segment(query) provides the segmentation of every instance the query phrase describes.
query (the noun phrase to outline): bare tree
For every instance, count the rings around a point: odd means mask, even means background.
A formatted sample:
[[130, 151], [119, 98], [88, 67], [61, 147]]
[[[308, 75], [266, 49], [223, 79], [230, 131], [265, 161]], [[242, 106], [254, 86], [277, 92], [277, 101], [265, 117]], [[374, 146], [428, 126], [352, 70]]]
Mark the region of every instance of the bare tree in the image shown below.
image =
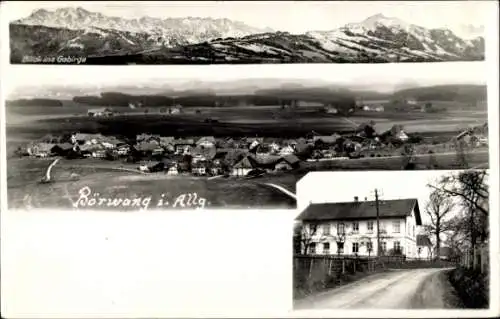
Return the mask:
[[430, 223], [424, 225], [426, 232], [431, 235], [435, 237], [435, 243], [437, 255], [439, 254], [441, 245], [441, 235], [449, 230], [449, 225], [446, 216], [451, 212], [455, 205], [454, 206], [453, 198], [444, 192], [443, 191], [434, 189], [430, 195], [429, 200], [426, 205], [425, 212], [430, 218]]
[[311, 223], [301, 223], [296, 227], [295, 231], [296, 245], [301, 248], [298, 248], [303, 255], [308, 254], [311, 246], [312, 246], [314, 237], [318, 234], [319, 225]]
[[[453, 173], [444, 177], [435, 185], [429, 185], [429, 186], [454, 198], [458, 199], [465, 211], [463, 218], [465, 223], [458, 224], [462, 227], [456, 229], [467, 233], [473, 248], [478, 238], [483, 242], [489, 237], [489, 227], [488, 223], [489, 211], [489, 197], [488, 174], [485, 170], [468, 170], [457, 174]], [[465, 225], [467, 229], [462, 229]]]
[[361, 246], [365, 246], [368, 253], [368, 256], [371, 257], [371, 255], [374, 249], [373, 250], [374, 244], [372, 238], [368, 236], [364, 236], [360, 238], [361, 240]]

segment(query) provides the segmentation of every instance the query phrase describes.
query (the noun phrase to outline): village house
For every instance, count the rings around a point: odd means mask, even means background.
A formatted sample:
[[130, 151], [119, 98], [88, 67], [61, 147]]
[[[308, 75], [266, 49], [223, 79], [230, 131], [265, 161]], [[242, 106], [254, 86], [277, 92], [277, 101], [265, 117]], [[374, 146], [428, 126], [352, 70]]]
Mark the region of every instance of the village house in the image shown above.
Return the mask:
[[385, 110], [384, 106], [379, 106], [381, 105], [377, 106], [373, 109], [377, 112], [384, 112]]
[[198, 147], [205, 148], [211, 148], [215, 147], [215, 138], [212, 136], [204, 136], [206, 137], [202, 137], [196, 142], [196, 146]]
[[274, 142], [273, 142], [268, 145], [269, 151], [271, 153], [277, 154], [280, 150], [280, 145], [278, 143]]
[[200, 161], [192, 163], [191, 168], [191, 173], [194, 175], [202, 176], [207, 174], [207, 163], [204, 161]]
[[89, 115], [87, 116], [96, 117], [103, 117], [112, 116], [113, 114], [113, 110], [110, 108], [104, 107], [106, 108], [101, 108], [89, 109], [87, 113]]
[[279, 154], [279, 155], [284, 156], [292, 154], [296, 153], [295, 152], [295, 147], [291, 145], [288, 145], [280, 149]]
[[417, 245], [417, 258], [427, 259], [432, 258], [432, 254], [433, 246], [431, 241], [427, 235], [417, 235], [416, 239]]
[[166, 174], [169, 175], [175, 176], [179, 174], [178, 167], [178, 166], [177, 162], [170, 162], [165, 166]]
[[118, 144], [115, 151], [117, 155], [124, 156], [130, 154], [131, 149], [130, 145], [124, 143], [122, 144]]
[[253, 138], [246, 138], [246, 140], [247, 146], [249, 150], [252, 150], [256, 148], [264, 142], [264, 140], [263, 138], [259, 138], [255, 137], [256, 138], [251, 137]]
[[276, 163], [275, 166], [275, 170], [278, 171], [287, 171], [292, 170], [298, 168], [300, 164], [300, 160], [294, 155], [292, 154], [281, 157]]
[[182, 106], [180, 104], [176, 104], [176, 105], [169, 107], [167, 111], [169, 113], [167, 114], [171, 114], [173, 115], [182, 113]]
[[330, 106], [329, 106], [325, 108], [325, 112], [328, 114], [336, 114], [338, 113], [338, 109], [334, 107]]
[[212, 164], [209, 170], [211, 175], [220, 175], [224, 173], [222, 165], [222, 161], [219, 159], [214, 159], [212, 162]]
[[163, 162], [159, 161], [148, 161], [146, 162], [142, 162], [139, 167], [139, 170], [145, 172], [160, 172], [164, 170], [165, 166], [165, 165]]
[[[377, 255], [377, 209], [375, 201], [359, 201], [356, 196], [353, 202], [331, 203], [312, 203], [298, 216], [297, 220], [302, 222], [305, 232], [309, 236], [308, 240], [310, 244], [305, 249], [307, 254], [342, 254]], [[422, 225], [420, 211], [417, 199], [399, 199], [395, 200], [379, 200], [379, 215], [381, 246], [381, 253], [385, 254], [398, 251], [409, 257], [417, 257], [416, 228]]]
[[252, 159], [248, 156], [246, 156], [243, 158], [234, 165], [233, 165], [231, 173], [232, 176], [244, 176], [248, 175], [248, 173], [257, 167], [255, 160]]
[[163, 137], [165, 136], [161, 136], [157, 139], [159, 140], [159, 144], [164, 147], [175, 144], [174, 143], [175, 139], [173, 136]]
[[406, 104], [413, 105], [417, 105], [418, 103], [418, 101], [414, 98], [408, 98], [405, 100]]
[[190, 153], [192, 148], [195, 144], [193, 140], [194, 139], [178, 139], [174, 141], [175, 153], [178, 154], [188, 154]]
[[51, 155], [52, 155], [52, 150], [56, 144], [50, 143], [35, 143], [35, 144], [27, 148], [27, 153], [32, 156], [41, 157], [47, 157]]
[[74, 150], [74, 145], [73, 145], [70, 143], [58, 143], [60, 144], [56, 144], [51, 150], [51, 153], [56, 154], [54, 155], [64, 156], [68, 155], [70, 152]]
[[105, 139], [103, 135], [99, 134], [78, 133], [74, 133], [76, 134], [72, 134], [70, 139], [72, 144], [81, 144], [79, 145], [86, 144], [96, 144], [100, 143], [103, 139]]
[[160, 146], [158, 141], [154, 140], [147, 141], [149, 142], [144, 141], [139, 143], [134, 146], [135, 150], [142, 154], [143, 155], [147, 156], [148, 155], [159, 155], [163, 154], [164, 151], [162, 147]]
[[335, 134], [334, 134], [330, 136], [313, 136], [312, 141], [313, 142], [315, 147], [319, 149], [325, 149], [335, 144], [340, 136], [341, 135]]
[[403, 142], [407, 141], [409, 138], [407, 134], [406, 134], [402, 125], [394, 125], [391, 129], [390, 131], [390, 135], [395, 139]]
[[160, 143], [161, 137], [158, 135], [149, 134], [145, 133], [143, 133], [136, 136], [136, 142], [140, 142], [155, 143]]

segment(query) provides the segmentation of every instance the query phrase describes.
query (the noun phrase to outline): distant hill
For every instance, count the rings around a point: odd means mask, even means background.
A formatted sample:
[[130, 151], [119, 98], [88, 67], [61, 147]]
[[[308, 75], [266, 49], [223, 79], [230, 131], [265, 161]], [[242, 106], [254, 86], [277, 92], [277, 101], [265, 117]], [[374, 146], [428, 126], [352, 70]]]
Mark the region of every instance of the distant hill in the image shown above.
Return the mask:
[[7, 101], [6, 106], [70, 106], [74, 105], [127, 107], [132, 104], [142, 107], [166, 107], [178, 104], [184, 107], [235, 107], [249, 105], [261, 106], [280, 105], [292, 105], [294, 100], [299, 101], [321, 103], [327, 105], [344, 105], [348, 107], [358, 100], [393, 100], [414, 99], [418, 101], [440, 101], [474, 103], [486, 101], [486, 85], [445, 85], [415, 88], [400, 90], [393, 93], [382, 93], [375, 91], [356, 91], [343, 88], [327, 86], [313, 87], [302, 87], [298, 85], [286, 85], [280, 88], [264, 89], [257, 90], [252, 94], [225, 94], [219, 95], [209, 90], [189, 90], [175, 93], [175, 97], [172, 93], [158, 94], [141, 94], [137, 95], [118, 92], [103, 92], [99, 95], [78, 95], [73, 97], [72, 101], [65, 101], [64, 103], [57, 99], [20, 99]]
[[27, 99], [7, 100], [6, 102], [6, 106], [9, 107], [37, 106], [48, 107], [62, 107], [63, 103], [59, 100], [55, 99], [44, 99], [36, 98], [34, 99]]
[[412, 98], [418, 101], [455, 101], [468, 102], [485, 101], [487, 98], [487, 85], [440, 85], [438, 86], [423, 87], [400, 90], [393, 94], [393, 98]]

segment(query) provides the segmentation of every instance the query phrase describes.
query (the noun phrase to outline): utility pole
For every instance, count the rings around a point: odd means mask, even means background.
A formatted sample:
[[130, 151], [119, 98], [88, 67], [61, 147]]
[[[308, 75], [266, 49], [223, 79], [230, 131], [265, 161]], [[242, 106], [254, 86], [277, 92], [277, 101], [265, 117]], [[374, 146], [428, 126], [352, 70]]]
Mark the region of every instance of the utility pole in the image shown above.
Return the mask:
[[375, 195], [376, 213], [377, 231], [377, 256], [380, 256], [381, 245], [380, 242], [380, 231], [379, 204], [378, 190], [376, 188], [375, 190]]

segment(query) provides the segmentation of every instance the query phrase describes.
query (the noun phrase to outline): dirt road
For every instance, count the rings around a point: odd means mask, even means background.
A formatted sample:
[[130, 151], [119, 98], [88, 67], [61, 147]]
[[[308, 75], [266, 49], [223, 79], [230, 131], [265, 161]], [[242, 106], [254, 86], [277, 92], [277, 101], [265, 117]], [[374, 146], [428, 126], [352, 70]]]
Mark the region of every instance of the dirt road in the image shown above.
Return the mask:
[[453, 289], [446, 279], [446, 269], [415, 269], [413, 270], [395, 270], [370, 276], [348, 285], [312, 296], [295, 302], [295, 309], [365, 309], [369, 308], [380, 309], [442, 309], [458, 307], [459, 302], [453, 293]]

